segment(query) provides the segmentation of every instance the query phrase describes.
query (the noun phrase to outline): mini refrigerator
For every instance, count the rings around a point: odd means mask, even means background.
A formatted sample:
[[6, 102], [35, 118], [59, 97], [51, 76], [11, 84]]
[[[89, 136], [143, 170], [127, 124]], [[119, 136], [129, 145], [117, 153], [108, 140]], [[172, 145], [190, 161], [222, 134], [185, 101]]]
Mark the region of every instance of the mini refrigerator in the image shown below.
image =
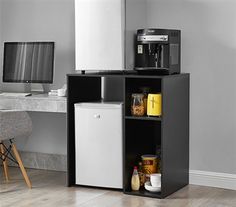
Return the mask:
[[77, 103], [75, 106], [75, 152], [76, 176], [75, 183], [79, 185], [114, 188], [122, 189], [122, 182], [123, 179], [122, 156], [122, 103]]

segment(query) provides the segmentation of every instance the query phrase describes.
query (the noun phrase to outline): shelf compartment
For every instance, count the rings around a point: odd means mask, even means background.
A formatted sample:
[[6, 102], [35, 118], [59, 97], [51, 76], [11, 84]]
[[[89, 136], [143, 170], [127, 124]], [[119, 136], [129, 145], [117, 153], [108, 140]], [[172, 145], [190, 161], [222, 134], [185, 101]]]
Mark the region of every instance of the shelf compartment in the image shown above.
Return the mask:
[[130, 116], [131, 114], [131, 104], [132, 94], [137, 93], [142, 93], [141, 88], [143, 87], [147, 87], [150, 89], [149, 93], [161, 93], [161, 83], [162, 83], [161, 79], [139, 78], [141, 79], [133, 78], [125, 78], [125, 114], [126, 116]]
[[125, 116], [125, 119], [130, 120], [139, 120], [154, 121], [160, 121], [163, 119], [160, 117], [152, 117], [144, 116], [140, 117], [134, 116]]
[[[124, 145], [124, 158], [126, 161], [124, 165], [124, 190], [130, 192], [131, 192], [131, 180], [133, 169], [133, 168], [136, 164], [137, 166], [139, 161], [141, 161], [141, 156], [147, 154], [151, 154], [155, 155], [157, 152], [157, 147], [161, 145], [161, 122], [154, 120], [145, 121], [141, 121], [137, 119], [125, 119], [125, 123], [126, 137]], [[145, 193], [140, 194], [141, 195]]]

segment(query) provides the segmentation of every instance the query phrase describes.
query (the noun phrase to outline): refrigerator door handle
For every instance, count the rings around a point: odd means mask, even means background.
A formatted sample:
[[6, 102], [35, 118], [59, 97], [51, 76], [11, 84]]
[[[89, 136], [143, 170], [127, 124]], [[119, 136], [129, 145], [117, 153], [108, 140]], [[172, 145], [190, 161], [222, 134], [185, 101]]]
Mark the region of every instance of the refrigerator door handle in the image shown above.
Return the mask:
[[100, 114], [95, 114], [94, 117], [95, 118], [99, 119], [100, 118]]

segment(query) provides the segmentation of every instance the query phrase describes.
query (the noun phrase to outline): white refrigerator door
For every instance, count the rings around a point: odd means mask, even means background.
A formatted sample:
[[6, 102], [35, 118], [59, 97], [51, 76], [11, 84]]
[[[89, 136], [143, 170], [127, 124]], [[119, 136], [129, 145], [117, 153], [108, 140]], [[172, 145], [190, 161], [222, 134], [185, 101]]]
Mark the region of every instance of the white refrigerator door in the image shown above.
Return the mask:
[[87, 105], [79, 104], [75, 106], [75, 118], [76, 150], [76, 184], [92, 186], [116, 188], [122, 188], [122, 109], [122, 105], [102, 104]]
[[76, 53], [76, 70], [123, 70], [124, 68], [124, 23], [124, 0], [75, 0], [75, 31]]

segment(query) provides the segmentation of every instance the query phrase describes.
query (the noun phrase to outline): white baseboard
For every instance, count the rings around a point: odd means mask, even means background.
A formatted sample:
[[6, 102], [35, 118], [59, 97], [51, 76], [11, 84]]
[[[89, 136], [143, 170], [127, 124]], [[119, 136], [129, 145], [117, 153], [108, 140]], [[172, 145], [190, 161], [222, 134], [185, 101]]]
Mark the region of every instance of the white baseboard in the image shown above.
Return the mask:
[[236, 174], [232, 174], [222, 173], [213, 172], [194, 170], [190, 170], [189, 181], [190, 184], [200, 185], [205, 186], [216, 187], [228, 189], [236, 190]]
[[[40, 169], [49, 170], [62, 171], [66, 171], [67, 167], [67, 157], [66, 155], [50, 154], [34, 152], [29, 152], [21, 151], [19, 152], [25, 167], [27, 168]], [[16, 164], [9, 160], [9, 166], [16, 166]]]

